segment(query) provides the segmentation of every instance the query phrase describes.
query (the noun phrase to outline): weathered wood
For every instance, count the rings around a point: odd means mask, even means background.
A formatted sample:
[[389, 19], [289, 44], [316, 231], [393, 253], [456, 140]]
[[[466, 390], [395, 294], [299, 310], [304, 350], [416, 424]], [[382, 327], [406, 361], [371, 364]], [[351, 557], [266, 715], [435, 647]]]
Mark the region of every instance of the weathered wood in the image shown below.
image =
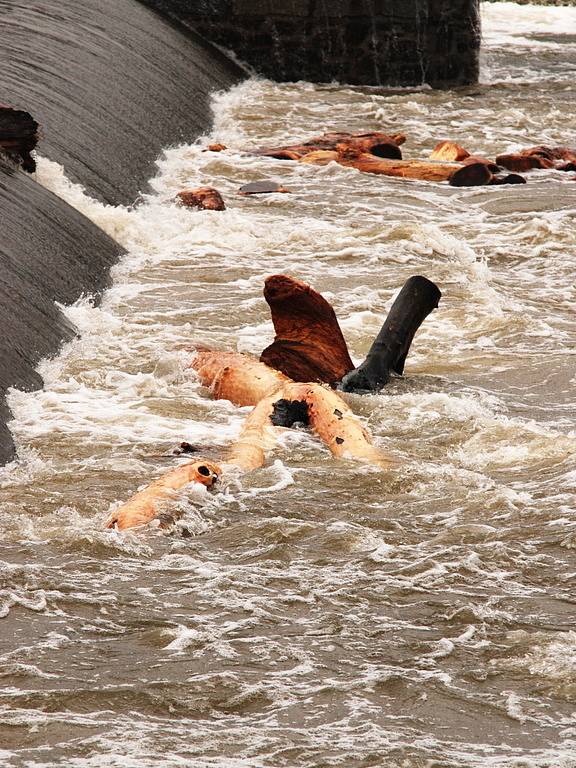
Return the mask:
[[[252, 390], [252, 399], [258, 403], [245, 421], [239, 437], [227, 455], [226, 462], [248, 471], [264, 465], [266, 453], [276, 445], [276, 433], [273, 428], [279, 417], [279, 402], [297, 403], [298, 413], [302, 414], [303, 403], [307, 411], [307, 422], [335, 456], [360, 461], [366, 461], [378, 466], [388, 466], [394, 462], [374, 447], [368, 435], [343, 399], [335, 392], [322, 385], [308, 382], [297, 383], [285, 378], [280, 386], [262, 398], [258, 398], [262, 390], [259, 384], [254, 385], [255, 373], [260, 365], [260, 379], [268, 380], [270, 369], [263, 363], [259, 363], [247, 355], [234, 355], [235, 363], [230, 367], [230, 353], [220, 353], [223, 370], [233, 368], [231, 379], [222, 378], [217, 370], [214, 380], [219, 382], [218, 387], [212, 386], [213, 396], [235, 401], [239, 390], [245, 395]], [[212, 364], [217, 366], [218, 352], [213, 352]], [[291, 423], [287, 419], [283, 424]]]
[[222, 211], [226, 209], [224, 201], [219, 191], [211, 187], [202, 187], [190, 190], [184, 190], [176, 194], [177, 201], [182, 205], [189, 208], [196, 208], [206, 210]]
[[564, 146], [536, 146], [524, 149], [516, 153], [497, 155], [496, 162], [507, 169], [513, 171], [526, 171], [534, 169], [549, 169], [554, 168], [565, 170], [564, 163], [576, 163], [576, 149], [572, 149]]
[[406, 138], [403, 134], [396, 134], [390, 135], [379, 132], [360, 133], [330, 132], [298, 144], [268, 148], [258, 150], [253, 154], [278, 159], [298, 160], [309, 154], [319, 151], [335, 150], [338, 144], [354, 147], [358, 151], [372, 154], [376, 156], [397, 159], [402, 159], [402, 154], [399, 146], [405, 142]]
[[382, 328], [371, 347], [365, 361], [359, 367], [345, 375], [339, 386], [341, 390], [349, 392], [360, 392], [377, 391], [387, 384], [392, 372], [401, 375], [404, 370], [405, 361], [413, 339], [416, 332], [426, 317], [438, 306], [441, 296], [440, 290], [433, 282], [422, 276], [412, 276], [405, 284], [394, 302]]
[[343, 166], [356, 168], [362, 172], [409, 179], [441, 182], [449, 180], [455, 171], [459, 170], [463, 166], [455, 163], [413, 160], [392, 160], [378, 157], [365, 153], [357, 153], [354, 148], [344, 147], [339, 147], [337, 162]]
[[15, 109], [7, 105], [0, 104], [0, 149], [27, 172], [32, 173], [36, 170], [36, 163], [31, 154], [38, 142], [38, 124], [29, 113], [22, 110]]
[[471, 155], [466, 149], [455, 143], [448, 140], [443, 140], [438, 143], [430, 155], [430, 160], [445, 161], [463, 161]]
[[273, 343], [263, 351], [260, 360], [296, 381], [305, 382], [314, 381], [332, 383], [339, 381], [345, 373], [354, 367], [333, 308], [325, 298], [306, 283], [286, 275], [272, 275], [265, 280], [264, 296], [269, 306], [276, 335]]
[[220, 467], [212, 462], [204, 459], [199, 459], [195, 461], [184, 464], [170, 471], [141, 491], [136, 494], [127, 502], [112, 513], [105, 524], [105, 528], [123, 530], [148, 524], [161, 513], [162, 509], [178, 498], [178, 491], [191, 483], [195, 483], [210, 488], [216, 483], [222, 473]]
[[189, 366], [196, 371], [202, 384], [211, 389], [213, 396], [217, 399], [228, 399], [236, 405], [243, 406], [255, 405], [290, 380], [286, 375], [253, 358], [240, 353], [205, 350], [197, 350]]

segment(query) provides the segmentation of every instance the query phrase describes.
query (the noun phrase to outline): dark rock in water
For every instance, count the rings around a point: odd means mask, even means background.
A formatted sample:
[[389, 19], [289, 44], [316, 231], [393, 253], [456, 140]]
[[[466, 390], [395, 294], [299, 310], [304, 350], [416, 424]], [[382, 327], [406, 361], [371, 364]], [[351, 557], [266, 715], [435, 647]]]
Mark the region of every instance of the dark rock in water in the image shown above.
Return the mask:
[[177, 199], [181, 205], [190, 208], [197, 208], [205, 210], [224, 211], [226, 207], [223, 199], [219, 191], [211, 187], [202, 187], [192, 190], [183, 190], [176, 195]]
[[22, 167], [26, 171], [32, 173], [36, 170], [36, 162], [30, 153], [34, 150], [38, 141], [38, 124], [28, 112], [11, 108], [7, 105], [0, 104], [0, 150], [11, 159]]
[[248, 196], [251, 195], [275, 193], [290, 193], [290, 190], [289, 190], [278, 183], [273, 181], [258, 181], [246, 184], [239, 189], [239, 194]]
[[71, 304], [85, 293], [99, 292], [109, 284], [109, 268], [117, 261], [122, 248], [81, 214], [11, 164], [0, 159], [0, 318], [2, 333], [0, 340], [0, 459], [8, 460], [12, 455], [11, 441], [3, 423], [9, 417], [3, 400], [9, 387], [32, 390], [42, 386], [42, 379], [35, 369], [40, 360], [55, 353], [62, 342], [73, 338], [76, 330], [55, 303]]
[[135, 0], [12, 0], [0, 4], [0, 43], [3, 52], [0, 79], [1, 99], [20, 109], [29, 111], [41, 126], [40, 153], [62, 164], [71, 178], [85, 186], [91, 195], [112, 204], [132, 204], [155, 171], [154, 163], [163, 147], [193, 141], [210, 127], [210, 93], [228, 87], [244, 76], [244, 70], [189, 30], [170, 22]]

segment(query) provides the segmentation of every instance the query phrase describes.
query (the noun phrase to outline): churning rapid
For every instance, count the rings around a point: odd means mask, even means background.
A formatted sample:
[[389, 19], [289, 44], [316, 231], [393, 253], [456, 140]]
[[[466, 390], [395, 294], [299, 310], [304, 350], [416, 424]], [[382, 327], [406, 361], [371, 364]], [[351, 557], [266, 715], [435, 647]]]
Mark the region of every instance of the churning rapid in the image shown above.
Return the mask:
[[[0, 756], [3, 765], [251, 768], [340, 766], [344, 768], [462, 766], [573, 768], [576, 764], [575, 467], [574, 397], [576, 184], [566, 172], [535, 171], [524, 186], [463, 189], [366, 175], [334, 164], [321, 168], [241, 154], [245, 147], [286, 143], [329, 130], [406, 132], [410, 157], [423, 156], [447, 137], [484, 156], [535, 144], [573, 144], [576, 109], [576, 9], [485, 4], [483, 85], [455, 92], [397, 91], [250, 81], [216, 97], [213, 139], [231, 147], [226, 153], [202, 153], [204, 142], [167, 151], [150, 194], [135, 209], [97, 204], [68, 182], [60, 165], [40, 158], [38, 179], [89, 216], [128, 249], [99, 308], [84, 298], [65, 311], [83, 335], [40, 369], [47, 383], [43, 392], [10, 394], [20, 461], [0, 470], [1, 589], [0, 594]], [[444, 298], [417, 335], [403, 377], [375, 396], [346, 396], [383, 448], [401, 459], [400, 469], [384, 472], [335, 460], [308, 431], [288, 431], [266, 468], [241, 476], [229, 475], [216, 494], [195, 494], [182, 504], [182, 517], [171, 532], [116, 533], [101, 530], [110, 508], [178, 461], [171, 452], [184, 439], [218, 460], [248, 411], [208, 397], [187, 367], [192, 344], [259, 353], [274, 336], [262, 292], [264, 277], [280, 271], [304, 279], [333, 302], [355, 360], [362, 359], [398, 289], [410, 275], [423, 274], [439, 284]], [[182, 187], [214, 185], [226, 196], [227, 212], [193, 212], [173, 204]], [[268, 177], [281, 181], [293, 193], [245, 198], [236, 195], [240, 184]]]

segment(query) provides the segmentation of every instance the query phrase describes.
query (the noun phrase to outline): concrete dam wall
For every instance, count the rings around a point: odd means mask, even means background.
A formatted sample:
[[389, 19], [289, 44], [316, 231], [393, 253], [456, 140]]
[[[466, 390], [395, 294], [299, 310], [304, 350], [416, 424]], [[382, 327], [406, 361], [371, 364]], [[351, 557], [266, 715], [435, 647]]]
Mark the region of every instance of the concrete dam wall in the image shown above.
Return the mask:
[[[210, 93], [229, 87], [245, 74], [242, 69], [204, 41], [133, 0], [0, 0], [0, 103], [30, 112], [40, 125], [38, 153], [62, 164], [68, 176], [97, 198], [111, 204], [132, 204], [154, 174], [154, 161], [164, 147], [194, 140], [211, 126]], [[74, 209], [48, 191], [0, 152], [0, 443], [0, 464], [13, 458], [15, 449], [7, 426], [10, 416], [5, 399], [7, 388], [35, 389], [43, 384], [35, 368], [41, 359], [55, 354], [63, 341], [73, 338], [75, 330], [55, 303], [70, 304], [84, 294], [98, 294], [108, 284], [110, 268], [122, 252], [120, 246]]]
[[145, 0], [149, 5], [184, 22], [211, 41], [231, 50], [265, 77], [280, 81], [342, 82], [357, 85], [411, 86], [428, 84], [434, 87], [451, 87], [477, 82], [480, 39], [479, 0]]

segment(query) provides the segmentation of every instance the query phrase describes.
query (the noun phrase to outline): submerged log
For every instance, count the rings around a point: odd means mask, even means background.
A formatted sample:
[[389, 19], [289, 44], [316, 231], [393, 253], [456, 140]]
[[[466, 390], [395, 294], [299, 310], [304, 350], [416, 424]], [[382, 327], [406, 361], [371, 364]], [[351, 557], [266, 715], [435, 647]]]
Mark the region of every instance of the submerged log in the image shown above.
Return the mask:
[[36, 171], [36, 163], [31, 153], [37, 145], [39, 125], [28, 112], [16, 109], [6, 105], [0, 104], [0, 149], [27, 172], [32, 173]]
[[535, 169], [549, 169], [553, 168], [564, 170], [564, 163], [576, 163], [576, 149], [572, 149], [564, 146], [534, 146], [515, 153], [497, 155], [496, 162], [507, 169], [513, 171], [525, 171]]
[[526, 184], [527, 182], [523, 176], [513, 173], [503, 176], [494, 176], [489, 183], [492, 185], [498, 185], [521, 184]]
[[205, 210], [224, 211], [226, 207], [223, 199], [219, 191], [211, 187], [202, 187], [191, 190], [183, 190], [176, 195], [178, 202], [182, 205], [189, 208], [197, 208]]
[[136, 494], [127, 502], [112, 513], [104, 526], [108, 529], [114, 528], [121, 530], [145, 525], [158, 517], [164, 507], [177, 499], [179, 491], [192, 483], [198, 484], [210, 489], [217, 481], [222, 473], [220, 467], [212, 462], [204, 459], [199, 459], [195, 461], [181, 465], [165, 474], [146, 488]]
[[305, 382], [315, 381], [333, 384], [354, 367], [333, 308], [323, 296], [306, 283], [286, 275], [272, 275], [265, 280], [264, 296], [270, 308], [275, 332], [274, 342], [262, 352], [260, 360], [296, 381]]
[[422, 276], [414, 276], [408, 279], [394, 302], [382, 328], [371, 347], [365, 361], [358, 367], [344, 376], [338, 388], [347, 392], [364, 392], [377, 391], [387, 384], [392, 372], [401, 375], [404, 370], [405, 361], [413, 339], [416, 332], [426, 317], [438, 306], [441, 296], [440, 290], [433, 282]]
[[415, 160], [392, 160], [381, 158], [365, 153], [357, 153], [354, 148], [344, 147], [339, 147], [337, 162], [344, 166], [355, 168], [363, 172], [381, 175], [418, 180], [435, 181], [440, 182], [449, 180], [455, 171], [459, 170], [463, 166], [453, 163]]

